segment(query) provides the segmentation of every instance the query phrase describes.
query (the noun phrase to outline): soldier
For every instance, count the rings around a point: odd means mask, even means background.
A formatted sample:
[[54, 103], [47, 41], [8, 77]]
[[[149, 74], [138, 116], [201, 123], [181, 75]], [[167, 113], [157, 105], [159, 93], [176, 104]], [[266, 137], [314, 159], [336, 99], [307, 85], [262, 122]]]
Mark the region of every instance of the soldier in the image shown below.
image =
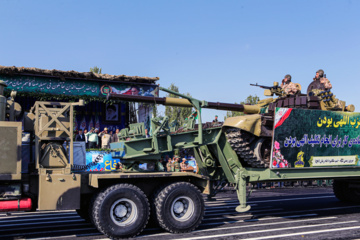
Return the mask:
[[179, 161], [179, 157], [177, 157], [176, 159], [175, 157], [174, 168], [175, 173], [176, 172], [180, 172], [181, 170], [180, 164]]
[[291, 75], [287, 74], [282, 81], [281, 85], [280, 86], [283, 90], [286, 95], [293, 95], [297, 93], [298, 91], [298, 90], [297, 86], [293, 83], [291, 81]]
[[101, 137], [101, 148], [103, 149], [110, 148], [111, 137], [113, 137], [109, 134], [108, 133], [108, 129], [106, 128], [103, 129], [105, 130], [98, 134], [99, 137]]
[[184, 172], [185, 171], [187, 167], [186, 162], [186, 158], [183, 158], [181, 164], [180, 162], [181, 171]]
[[170, 158], [168, 158], [168, 161], [166, 165], [167, 172], [171, 172], [172, 171], [171, 167], [172, 163], [172, 159]]
[[308, 90], [308, 95], [310, 91], [311, 92], [322, 99], [326, 107], [335, 108], [342, 108], [344, 107], [342, 102], [338, 99], [333, 94], [330, 90], [332, 89], [332, 85], [329, 80], [325, 77], [324, 70], [320, 69], [316, 72], [313, 83], [309, 85]]
[[324, 71], [321, 69], [319, 69], [316, 73], [316, 75], [314, 79], [314, 81], [318, 81], [322, 84], [324, 85], [325, 90], [328, 90], [332, 88], [332, 85], [329, 80], [325, 77], [324, 76]]
[[214, 118], [213, 123], [218, 123], [218, 115], [215, 115], [215, 120]]
[[89, 144], [89, 148], [97, 148], [99, 143], [98, 136], [98, 135], [95, 131], [94, 133], [94, 128], [93, 128], [85, 135], [88, 139]]

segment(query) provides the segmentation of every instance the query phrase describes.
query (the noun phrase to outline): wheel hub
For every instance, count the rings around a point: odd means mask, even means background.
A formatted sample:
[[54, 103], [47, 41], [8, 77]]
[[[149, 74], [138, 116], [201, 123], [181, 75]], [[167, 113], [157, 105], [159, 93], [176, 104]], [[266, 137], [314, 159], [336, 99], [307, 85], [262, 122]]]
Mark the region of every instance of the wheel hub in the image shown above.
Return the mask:
[[178, 221], [184, 222], [188, 220], [193, 216], [195, 209], [195, 205], [192, 199], [186, 196], [182, 196], [177, 198], [173, 201], [171, 208], [171, 215]]
[[113, 203], [110, 209], [110, 216], [113, 222], [118, 225], [121, 226], [126, 226], [131, 224], [137, 220], [138, 214], [136, 204], [131, 200], [126, 198], [122, 198]]
[[117, 217], [122, 218], [128, 213], [128, 210], [126, 206], [124, 205], [118, 205], [115, 209], [114, 213]]
[[185, 204], [181, 201], [177, 201], [174, 206], [174, 212], [177, 214], [179, 214], [185, 211], [186, 211], [185, 206]]

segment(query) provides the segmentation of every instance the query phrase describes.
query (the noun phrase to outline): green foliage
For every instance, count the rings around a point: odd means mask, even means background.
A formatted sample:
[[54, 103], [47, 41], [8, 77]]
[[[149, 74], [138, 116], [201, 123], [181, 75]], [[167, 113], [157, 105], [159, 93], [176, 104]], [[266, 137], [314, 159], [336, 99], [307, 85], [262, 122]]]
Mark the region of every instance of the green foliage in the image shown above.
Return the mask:
[[[250, 95], [245, 99], [246, 100], [239, 103], [243, 105], [247, 104], [252, 105], [258, 104], [256, 103], [260, 100], [258, 96], [255, 95], [255, 96]], [[232, 117], [241, 116], [245, 114], [242, 112], [231, 111], [227, 111], [226, 118], [228, 117]], [[236, 101], [235, 104], [237, 104]]]
[[[185, 107], [166, 106], [165, 109], [165, 116], [168, 116], [169, 118], [169, 122], [170, 124], [173, 120], [177, 119], [179, 126], [182, 126], [184, 123], [185, 118], [188, 118], [194, 110], [190, 106], [189, 108]], [[168, 89], [173, 91], [175, 92], [179, 92], [179, 90], [177, 86], [176, 86], [172, 83]], [[168, 94], [167, 97], [179, 98], [180, 97], [173, 94]], [[186, 95], [190, 97], [192, 96], [188, 93], [186, 93]]]
[[97, 74], [101, 74], [102, 72], [102, 68], [99, 68], [96, 66], [92, 68], [90, 68], [90, 72], [97, 73]]

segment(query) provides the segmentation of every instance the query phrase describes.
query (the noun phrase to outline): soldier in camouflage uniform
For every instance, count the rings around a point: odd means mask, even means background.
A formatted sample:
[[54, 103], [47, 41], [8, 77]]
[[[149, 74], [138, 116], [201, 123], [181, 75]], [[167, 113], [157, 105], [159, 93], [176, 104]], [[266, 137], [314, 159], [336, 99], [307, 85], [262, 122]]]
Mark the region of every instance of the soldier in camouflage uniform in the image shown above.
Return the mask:
[[292, 82], [291, 81], [291, 75], [287, 74], [282, 81], [281, 85], [280, 86], [283, 90], [286, 95], [293, 95], [297, 93], [298, 91], [298, 89], [296, 85]]
[[168, 160], [168, 163], [166, 164], [167, 172], [171, 172], [172, 170], [172, 166], [171, 168], [172, 164], [172, 160], [170, 157]]
[[180, 164], [179, 161], [179, 157], [177, 157], [176, 159], [175, 157], [174, 168], [175, 172], [180, 172], [181, 170]]
[[324, 71], [320, 68], [316, 73], [316, 75], [314, 79], [313, 79], [316, 84], [312, 90], [311, 90], [314, 94], [315, 95], [321, 98], [324, 103], [326, 107], [333, 108], [343, 108], [342, 103], [339, 99], [335, 98], [335, 96], [330, 90], [332, 89], [332, 85], [328, 79], [324, 76]]

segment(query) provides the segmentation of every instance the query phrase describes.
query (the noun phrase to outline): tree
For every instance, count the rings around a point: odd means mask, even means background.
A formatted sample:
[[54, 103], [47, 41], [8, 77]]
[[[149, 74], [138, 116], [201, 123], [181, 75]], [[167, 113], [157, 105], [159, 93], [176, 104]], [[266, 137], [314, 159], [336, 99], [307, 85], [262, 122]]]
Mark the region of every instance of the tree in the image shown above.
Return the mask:
[[101, 74], [102, 72], [102, 68], [99, 68], [96, 66], [92, 68], [90, 68], [90, 72], [97, 73], [97, 74]]
[[[258, 104], [256, 103], [260, 100], [258, 96], [254, 95], [256, 96], [249, 95], [245, 100], [245, 101], [239, 103], [243, 105], [247, 104], [252, 105]], [[241, 116], [245, 114], [242, 112], [231, 111], [227, 111], [226, 118], [228, 117], [232, 117]], [[236, 101], [235, 104], [237, 104]]]
[[[185, 123], [184, 122], [185, 118], [188, 118], [191, 114], [193, 112], [193, 108], [191, 107], [180, 107], [170, 106], [166, 106], [165, 109], [165, 116], [168, 116], [169, 118], [169, 123], [170, 123], [176, 119], [180, 127], [181, 126]], [[172, 83], [168, 89], [173, 91], [175, 92], [179, 92], [179, 90], [177, 86], [176, 86]], [[179, 98], [179, 96], [172, 94], [167, 94], [167, 97]], [[188, 93], [185, 94], [190, 97], [192, 96]]]

